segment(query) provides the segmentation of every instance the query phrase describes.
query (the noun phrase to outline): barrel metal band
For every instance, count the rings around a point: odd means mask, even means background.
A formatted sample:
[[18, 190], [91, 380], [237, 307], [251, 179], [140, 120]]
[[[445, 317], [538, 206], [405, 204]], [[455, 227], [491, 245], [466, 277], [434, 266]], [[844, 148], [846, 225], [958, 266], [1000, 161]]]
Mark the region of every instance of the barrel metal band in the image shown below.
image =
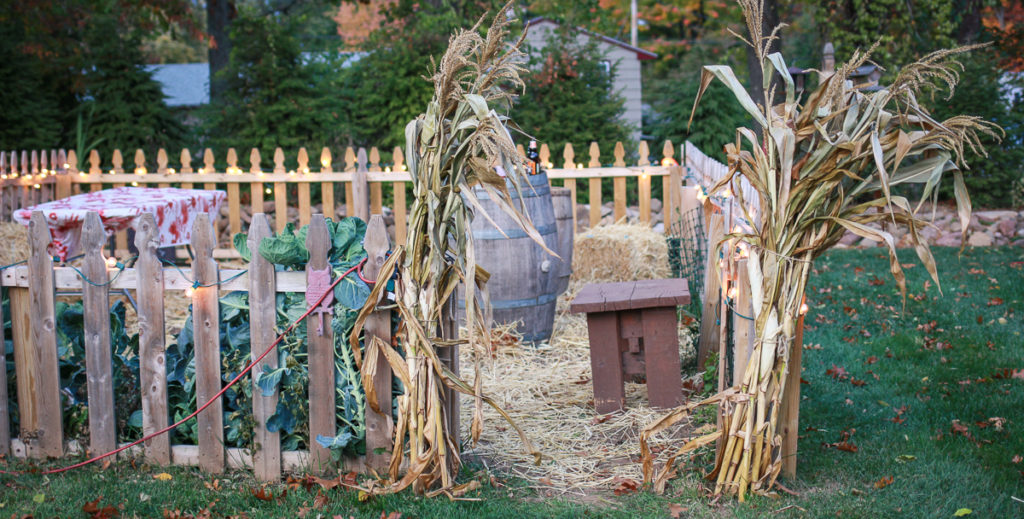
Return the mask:
[[[558, 296], [556, 293], [547, 293], [533, 298], [510, 300], [503, 300], [491, 301], [491, 305], [492, 309], [499, 310], [520, 308], [544, 305], [555, 301]], [[462, 300], [458, 300], [458, 309], [465, 309], [465, 302]]]
[[[498, 240], [507, 238], [512, 239], [526, 238], [529, 235], [519, 227], [504, 230], [504, 235], [498, 230], [493, 228], [478, 230], [473, 230], [473, 236], [475, 239], [488, 240]], [[557, 231], [557, 224], [554, 223], [539, 227], [536, 229], [542, 236], [545, 235], [555, 234]]]
[[[539, 197], [550, 194], [550, 186], [546, 184], [533, 186], [532, 190], [530, 187], [524, 186], [520, 188], [521, 197], [525, 199]], [[489, 193], [481, 189], [475, 189], [474, 193], [479, 200], [490, 200]], [[515, 192], [510, 189], [510, 194], [513, 201], [519, 199], [520, 197], [516, 196]]]

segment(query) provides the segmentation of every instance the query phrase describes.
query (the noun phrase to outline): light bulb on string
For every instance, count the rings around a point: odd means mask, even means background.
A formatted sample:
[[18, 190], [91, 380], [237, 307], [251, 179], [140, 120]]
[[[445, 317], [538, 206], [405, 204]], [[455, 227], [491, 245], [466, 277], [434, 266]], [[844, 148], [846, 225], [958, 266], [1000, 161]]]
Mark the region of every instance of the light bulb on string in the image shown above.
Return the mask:
[[800, 312], [799, 312], [801, 316], [806, 314], [809, 310], [807, 303], [802, 303], [801, 307], [800, 308]]
[[106, 258], [105, 262], [108, 268], [114, 268], [116, 267], [118, 262], [117, 261], [116, 257], [111, 256], [111, 257]]

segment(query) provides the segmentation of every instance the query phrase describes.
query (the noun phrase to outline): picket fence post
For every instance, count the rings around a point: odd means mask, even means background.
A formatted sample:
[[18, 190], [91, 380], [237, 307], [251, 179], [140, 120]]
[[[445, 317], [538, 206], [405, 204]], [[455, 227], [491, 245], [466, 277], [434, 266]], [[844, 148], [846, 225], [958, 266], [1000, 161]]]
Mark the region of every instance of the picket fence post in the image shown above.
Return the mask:
[[[248, 267], [250, 320], [250, 352], [253, 357], [263, 352], [276, 338], [276, 278], [274, 266], [258, 252], [261, 241], [272, 236], [268, 218], [263, 212], [253, 214], [249, 229], [248, 243], [252, 256]], [[281, 475], [281, 448], [279, 432], [267, 431], [266, 422], [276, 411], [280, 391], [275, 387], [271, 395], [265, 395], [256, 383], [258, 374], [278, 368], [278, 350], [276, 346], [265, 358], [254, 366], [251, 375], [255, 429], [254, 434], [253, 462], [254, 476], [261, 481], [278, 481]]]
[[[332, 438], [336, 436], [336, 398], [334, 333], [331, 323], [331, 315], [325, 313], [320, 315], [312, 315], [306, 319], [307, 353], [309, 384], [309, 424], [310, 468], [320, 473], [326, 473], [334, 466], [330, 450], [316, 441], [318, 436]], [[306, 237], [306, 246], [309, 252], [309, 258], [306, 267], [307, 290], [311, 287], [316, 271], [326, 270], [329, 278], [331, 266], [328, 261], [328, 253], [331, 241], [323, 214], [317, 214], [312, 217]], [[306, 300], [311, 303], [312, 293], [306, 292]], [[322, 329], [320, 319], [322, 315]]]
[[31, 248], [31, 255], [29, 259], [30, 292], [31, 340], [28, 346], [31, 351], [33, 372], [18, 372], [34, 379], [34, 408], [36, 424], [29, 424], [33, 429], [26, 430], [23, 425], [22, 431], [35, 434], [23, 434], [22, 438], [35, 436], [27, 442], [32, 457], [60, 457], [63, 451], [62, 408], [60, 394], [56, 336], [55, 301], [55, 288], [53, 262], [48, 249], [51, 239], [50, 232], [43, 213], [39, 211], [32, 212], [29, 228], [29, 237]]
[[[137, 275], [136, 294], [139, 331], [140, 389], [143, 417], [143, 435], [149, 435], [168, 426], [167, 372], [165, 354], [164, 274], [157, 252], [159, 246], [158, 229], [154, 215], [147, 213], [140, 215], [136, 223], [135, 245], [139, 255], [136, 265]], [[165, 434], [150, 439], [144, 446], [146, 458], [163, 466], [171, 463], [170, 436]]]
[[[196, 376], [196, 402], [204, 403], [210, 400], [222, 387], [221, 375], [219, 293], [219, 268], [212, 255], [216, 239], [210, 215], [205, 212], [196, 215], [192, 231], [192, 245], [195, 256], [192, 263], [192, 276], [197, 286], [193, 287], [192, 297]], [[199, 467], [210, 473], [222, 473], [225, 466], [223, 407], [221, 399], [215, 399], [206, 410], [198, 415]]]
[[101, 250], [106, 237], [99, 214], [91, 211], [86, 215], [81, 231], [84, 254], [82, 266], [84, 341], [89, 416], [90, 450], [95, 454], [108, 452], [116, 449], [116, 421], [114, 405], [110, 325], [109, 294], [107, 266]]
[[[370, 338], [377, 337], [386, 344], [391, 345], [391, 310], [376, 310], [366, 318], [364, 347], [365, 355], [363, 363], [372, 363], [374, 393], [377, 397], [378, 409], [373, 409], [368, 405], [365, 412], [366, 436], [366, 466], [382, 474], [385, 473], [390, 463], [393, 446], [393, 430], [391, 389], [392, 383], [391, 368], [384, 354]], [[390, 247], [387, 231], [382, 215], [376, 214], [370, 217], [365, 236], [364, 247], [367, 253], [367, 259], [363, 272], [364, 277], [377, 282], [380, 269], [386, 260]]]

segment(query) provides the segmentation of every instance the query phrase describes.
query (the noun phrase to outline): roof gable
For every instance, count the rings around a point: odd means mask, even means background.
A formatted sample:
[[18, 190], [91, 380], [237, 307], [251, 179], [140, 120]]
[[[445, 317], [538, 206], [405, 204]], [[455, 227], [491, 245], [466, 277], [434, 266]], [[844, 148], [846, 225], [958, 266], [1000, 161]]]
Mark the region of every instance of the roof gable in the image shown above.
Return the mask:
[[[612, 45], [618, 46], [635, 53], [638, 60], [652, 60], [657, 58], [657, 54], [604, 35], [598, 34], [578, 26], [574, 29], [591, 37]], [[536, 17], [526, 22], [527, 27], [546, 23], [556, 26], [561, 26], [561, 24], [549, 18], [543, 17]]]

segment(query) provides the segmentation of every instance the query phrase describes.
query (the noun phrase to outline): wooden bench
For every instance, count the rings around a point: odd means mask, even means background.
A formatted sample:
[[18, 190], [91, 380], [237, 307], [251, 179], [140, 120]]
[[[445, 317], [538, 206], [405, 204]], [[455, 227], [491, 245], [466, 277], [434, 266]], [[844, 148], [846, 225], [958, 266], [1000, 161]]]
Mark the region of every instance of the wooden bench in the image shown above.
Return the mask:
[[682, 404], [682, 379], [679, 353], [677, 307], [691, 302], [686, 279], [658, 279], [616, 283], [589, 284], [581, 290], [571, 304], [571, 313], [587, 313], [594, 392], [594, 402], [597, 412], [603, 414], [624, 408], [624, 382], [626, 378], [646, 378], [650, 405], [660, 407], [674, 407]]

